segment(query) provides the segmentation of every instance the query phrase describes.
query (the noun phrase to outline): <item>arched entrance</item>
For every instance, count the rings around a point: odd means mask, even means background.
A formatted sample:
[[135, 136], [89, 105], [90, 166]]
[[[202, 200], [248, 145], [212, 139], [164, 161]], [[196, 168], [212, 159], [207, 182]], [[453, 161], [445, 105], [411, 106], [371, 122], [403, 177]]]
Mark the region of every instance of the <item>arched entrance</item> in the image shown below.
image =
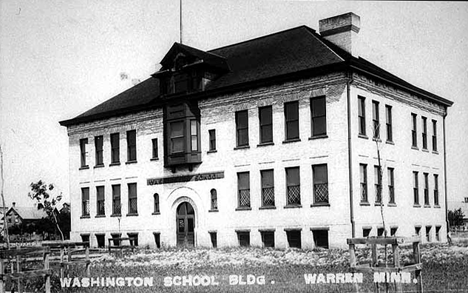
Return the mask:
[[194, 247], [194, 239], [195, 217], [195, 213], [193, 208], [191, 204], [187, 202], [183, 202], [177, 207], [176, 214], [177, 240], [177, 246], [187, 246]]

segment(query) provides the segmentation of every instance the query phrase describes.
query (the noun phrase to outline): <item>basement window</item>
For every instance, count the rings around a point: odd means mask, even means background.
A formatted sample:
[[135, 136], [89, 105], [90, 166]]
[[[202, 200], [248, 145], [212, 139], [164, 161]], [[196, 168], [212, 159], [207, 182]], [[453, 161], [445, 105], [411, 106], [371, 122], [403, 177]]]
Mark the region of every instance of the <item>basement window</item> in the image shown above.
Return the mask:
[[288, 244], [290, 248], [301, 248], [301, 231], [299, 230], [287, 230], [286, 232], [287, 236]]
[[237, 231], [236, 230], [238, 239], [240, 247], [246, 247], [250, 246], [250, 232], [248, 231]]
[[95, 234], [95, 235], [97, 242], [98, 248], [104, 248], [105, 246], [105, 234]]
[[275, 247], [274, 231], [260, 231], [263, 245], [263, 247]]
[[313, 234], [314, 244], [315, 242], [315, 247], [319, 247], [328, 249], [329, 247], [328, 230], [324, 229], [314, 229], [316, 230], [312, 230]]

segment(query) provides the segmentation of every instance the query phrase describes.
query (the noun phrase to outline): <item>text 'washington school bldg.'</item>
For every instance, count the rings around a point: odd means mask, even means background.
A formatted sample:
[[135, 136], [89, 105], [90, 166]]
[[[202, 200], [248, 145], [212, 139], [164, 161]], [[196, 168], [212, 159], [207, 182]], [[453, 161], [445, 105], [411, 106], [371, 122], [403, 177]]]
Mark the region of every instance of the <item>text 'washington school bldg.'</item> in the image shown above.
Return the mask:
[[111, 237], [137, 237], [138, 245], [154, 247], [183, 245], [212, 247], [245, 245], [284, 248], [344, 247], [348, 237], [384, 236], [381, 212], [382, 207], [388, 235], [405, 236], [419, 234], [424, 242], [446, 241], [446, 195], [445, 118], [451, 101], [414, 86], [356, 55], [355, 44], [360, 25], [359, 16], [349, 13], [319, 21], [319, 34], [306, 25], [209, 51], [202, 51], [176, 42], [160, 62], [162, 67], [146, 80], [75, 118], [59, 122], [68, 129], [69, 138], [72, 241], [91, 241], [91, 246], [104, 246]]

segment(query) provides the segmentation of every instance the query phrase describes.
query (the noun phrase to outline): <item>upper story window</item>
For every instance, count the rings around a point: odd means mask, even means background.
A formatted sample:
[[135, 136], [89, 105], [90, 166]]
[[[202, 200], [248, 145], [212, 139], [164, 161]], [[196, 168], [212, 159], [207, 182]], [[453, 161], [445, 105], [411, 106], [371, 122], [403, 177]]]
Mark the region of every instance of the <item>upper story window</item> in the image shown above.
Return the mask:
[[427, 173], [423, 173], [424, 179], [424, 204], [425, 206], [429, 206], [430, 205], [429, 194], [429, 174]]
[[272, 111], [272, 106], [267, 106], [259, 108], [259, 113], [260, 135], [260, 144], [271, 143], [273, 142], [273, 132]]
[[292, 167], [290, 168], [286, 168], [286, 184], [287, 190], [286, 188], [287, 205], [300, 205], [301, 203], [300, 188], [300, 171], [299, 167]]
[[249, 172], [239, 172], [241, 173], [237, 173], [238, 181], [238, 207], [241, 208], [250, 208], [250, 185]]
[[382, 204], [382, 184], [381, 167], [379, 166], [374, 166], [374, 171], [375, 197], [375, 202], [380, 204], [381, 202]]
[[211, 199], [211, 210], [216, 211], [214, 210], [218, 210], [218, 202], [217, 193], [216, 189], [211, 189], [210, 193]]
[[209, 151], [216, 151], [216, 131], [215, 129], [211, 129], [210, 131], [209, 129]]
[[285, 139], [286, 141], [291, 140], [295, 140], [299, 139], [299, 102], [297, 101], [292, 101], [294, 102], [289, 102], [284, 104], [285, 126]]
[[110, 135], [111, 145], [111, 164], [116, 164], [120, 163], [120, 137], [119, 133], [114, 133]]
[[81, 166], [82, 168], [86, 168], [88, 167], [87, 162], [87, 149], [88, 139], [86, 138], [82, 139], [80, 139], [80, 152]]
[[427, 150], [428, 146], [427, 145], [427, 119], [426, 117], [422, 117], [422, 148], [425, 150]]
[[393, 142], [393, 129], [392, 108], [390, 105], [386, 105], [385, 107], [386, 113], [386, 129], [387, 139], [386, 137], [387, 142]]
[[262, 207], [274, 207], [275, 205], [275, 199], [274, 178], [274, 173], [273, 169], [269, 170], [261, 170], [261, 181], [262, 203]]
[[115, 215], [121, 215], [121, 187], [118, 183], [118, 185], [112, 185], [112, 214]]
[[413, 148], [417, 148], [417, 115], [413, 113], [412, 114], [412, 146]]
[[95, 165], [98, 166], [103, 166], [103, 136], [96, 136], [95, 139]]
[[360, 164], [360, 181], [361, 199], [361, 203], [368, 203], [368, 197], [367, 178], [367, 165], [365, 164]]
[[137, 184], [135, 183], [129, 183], [128, 186], [128, 214], [133, 215], [138, 213], [137, 204]]
[[236, 129], [236, 143], [237, 147], [249, 146], [248, 125], [248, 112], [247, 110], [243, 110], [241, 111], [237, 111], [235, 115]]
[[89, 194], [89, 187], [84, 187], [86, 188], [81, 188], [82, 202], [82, 216], [87, 217], [89, 217], [90, 213]]
[[380, 127], [379, 102], [377, 101], [372, 101], [372, 106], [373, 132], [373, 138], [375, 139], [379, 139], [380, 137]]
[[437, 142], [437, 122], [436, 120], [432, 120], [433, 131], [432, 140], [432, 149], [435, 153], [436, 152], [438, 151]]
[[164, 110], [165, 138], [165, 167], [188, 164], [189, 168], [191, 168], [192, 164], [201, 163], [200, 140], [200, 119], [198, 107], [196, 103], [185, 103], [165, 106]]
[[413, 189], [414, 201], [414, 205], [419, 205], [419, 186], [418, 173], [417, 171], [413, 171]]
[[439, 190], [438, 175], [436, 174], [434, 174], [434, 204], [435, 206], [439, 206]]
[[96, 189], [96, 196], [97, 202], [96, 200], [97, 206], [97, 214], [98, 216], [102, 216], [105, 215], [105, 199], [104, 186], [97, 186]]
[[136, 161], [137, 159], [136, 140], [136, 130], [129, 130], [131, 131], [127, 131], [127, 161], [129, 162]]
[[324, 95], [320, 97], [315, 97], [310, 100], [311, 112], [311, 121], [312, 137], [325, 135], [327, 134], [326, 111], [326, 99]]
[[314, 200], [314, 204], [329, 204], [329, 198], [328, 177], [327, 164], [322, 164], [318, 165], [312, 165], [313, 177], [313, 188]]
[[388, 187], [389, 199], [389, 203], [394, 204], [395, 202], [395, 191], [394, 172], [394, 168], [388, 168]]
[[366, 118], [365, 101], [365, 97], [359, 96], [358, 97], [358, 115], [359, 135], [367, 136], [366, 135]]
[[152, 158], [153, 160], [158, 159], [158, 140], [159, 139], [155, 138], [153, 139], [152, 140]]
[[159, 214], [160, 212], [160, 198], [158, 193], [157, 193], [153, 194], [154, 211], [153, 214]]

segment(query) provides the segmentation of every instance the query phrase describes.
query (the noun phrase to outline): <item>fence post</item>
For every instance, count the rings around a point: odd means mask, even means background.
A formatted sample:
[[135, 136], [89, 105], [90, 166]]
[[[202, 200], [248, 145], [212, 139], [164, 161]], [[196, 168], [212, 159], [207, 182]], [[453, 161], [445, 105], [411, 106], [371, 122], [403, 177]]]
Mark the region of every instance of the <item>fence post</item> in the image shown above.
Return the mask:
[[[16, 257], [16, 267], [17, 273], [20, 273], [21, 271], [21, 258], [19, 254]], [[21, 293], [23, 292], [22, 283], [22, 278], [18, 274], [17, 283], [18, 292]]]
[[[46, 293], [50, 293], [51, 287], [50, 279], [51, 275], [49, 271], [46, 272], [45, 281], [45, 291]], [[50, 269], [49, 264], [49, 251], [45, 251], [44, 254], [44, 268], [45, 270], [49, 270]]]
[[87, 246], [85, 247], [86, 259], [86, 273], [89, 278], [90, 275], [90, 265], [89, 250], [89, 246]]
[[4, 260], [2, 257], [0, 260], [0, 275], [1, 273], [0, 282], [0, 293], [5, 293], [5, 285], [4, 281], [5, 275], [5, 267]]

